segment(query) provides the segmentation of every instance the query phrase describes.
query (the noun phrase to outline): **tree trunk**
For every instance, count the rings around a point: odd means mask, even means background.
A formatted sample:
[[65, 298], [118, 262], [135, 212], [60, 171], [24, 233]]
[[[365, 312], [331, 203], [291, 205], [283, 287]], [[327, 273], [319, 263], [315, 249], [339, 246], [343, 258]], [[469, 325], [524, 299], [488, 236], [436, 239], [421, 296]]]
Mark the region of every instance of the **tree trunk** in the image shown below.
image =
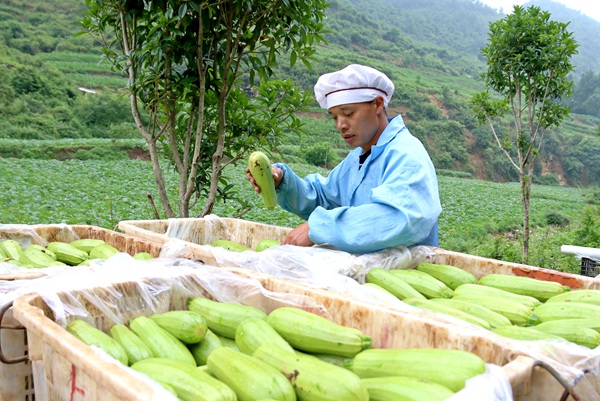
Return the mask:
[[154, 174], [157, 185], [158, 190], [160, 199], [167, 218], [172, 218], [176, 217], [174, 212], [169, 201], [164, 179], [161, 168], [159, 163], [158, 150], [155, 141], [147, 141], [153, 169]]
[[201, 214], [201, 218], [211, 213], [216, 201], [219, 179], [221, 175], [222, 167], [221, 162], [223, 158], [223, 153], [226, 129], [225, 120], [226, 122], [225, 113], [225, 109], [226, 99], [220, 95], [218, 103], [218, 130], [217, 145], [212, 157], [212, 170], [209, 194], [206, 201]]
[[143, 138], [147, 144], [153, 170], [161, 203], [168, 219], [175, 217], [175, 215], [168, 198], [163, 174], [160, 166], [158, 150], [156, 143], [156, 139], [145, 127], [142, 121], [141, 114], [139, 110], [136, 96], [131, 93], [130, 100], [132, 114], [137, 127]]
[[523, 263], [528, 264], [528, 254], [530, 231], [530, 204], [531, 182], [531, 176], [529, 167], [526, 173], [523, 167], [523, 171], [520, 175], [521, 187], [521, 199], [523, 211], [523, 250], [522, 257]]
[[[157, 138], [150, 132], [146, 128], [143, 123], [138, 105], [138, 100], [136, 94], [130, 93], [130, 104], [133, 117], [137, 128], [148, 145], [149, 152], [160, 199], [167, 218], [176, 217], [169, 202], [164, 179], [159, 161], [158, 150], [156, 143]], [[132, 32], [137, 25], [135, 18], [130, 26], [127, 22], [125, 15], [122, 11], [119, 14], [121, 23], [123, 39], [121, 43], [124, 52], [127, 56], [131, 56], [131, 44], [135, 42], [136, 37], [127, 33]], [[136, 74], [134, 65], [130, 63], [128, 70], [128, 77], [131, 82], [136, 82]], [[159, 213], [155, 209], [155, 214]]]

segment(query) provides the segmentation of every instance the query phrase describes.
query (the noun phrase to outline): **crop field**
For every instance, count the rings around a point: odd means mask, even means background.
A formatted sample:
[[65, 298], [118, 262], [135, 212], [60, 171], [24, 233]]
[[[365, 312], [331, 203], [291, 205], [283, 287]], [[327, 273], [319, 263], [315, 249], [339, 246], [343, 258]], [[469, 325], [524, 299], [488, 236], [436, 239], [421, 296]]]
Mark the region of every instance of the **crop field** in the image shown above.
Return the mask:
[[[483, 225], [491, 231], [503, 232], [512, 229], [520, 229], [522, 225], [522, 211], [520, 193], [520, 185], [516, 183], [495, 183], [483, 181], [448, 177], [439, 178], [440, 194], [444, 210], [439, 223], [445, 228], [441, 234], [442, 240], [458, 234], [457, 230], [463, 232]], [[549, 211], [559, 213], [575, 220], [585, 205], [582, 197], [582, 193], [579, 189], [537, 185], [532, 188], [531, 207], [531, 223], [541, 222]]]
[[[71, 160], [67, 161], [14, 159], [0, 158], [0, 174], [7, 179], [0, 181], [0, 212], [3, 224], [48, 224], [52, 223], [85, 224], [114, 229], [120, 220], [155, 219], [148, 195], [152, 196], [159, 211], [162, 210], [157, 193], [151, 166], [147, 161], [125, 161]], [[490, 234], [520, 230], [522, 218], [519, 186], [516, 182], [505, 184], [439, 176], [439, 186], [443, 209], [440, 219], [440, 247], [490, 257], [490, 248], [504, 246], [497, 243], [490, 245]], [[582, 189], [547, 186], [534, 186], [531, 201], [531, 218], [532, 228], [538, 223], [543, 226], [547, 213], [557, 213], [575, 221], [585, 206]], [[264, 208], [261, 198], [251, 188], [245, 177], [245, 166], [241, 164], [226, 170], [226, 175], [237, 184], [237, 198], [251, 209], [239, 217], [248, 220], [292, 228], [303, 221], [279, 207], [271, 211]], [[560, 244], [548, 242], [546, 229], [543, 235], [532, 236], [532, 249], [541, 240], [541, 262], [552, 268], [567, 271], [575, 271], [578, 265], [574, 257], [560, 254]], [[215, 205], [213, 214], [223, 217], [238, 217], [242, 206], [234, 198]], [[166, 177], [173, 205], [176, 205], [177, 181], [175, 173], [171, 172]], [[290, 164], [300, 176], [319, 170], [324, 175], [326, 171], [302, 164]], [[189, 217], [197, 217], [202, 205], [196, 205]]]
[[52, 53], [41, 53], [36, 55], [36, 59], [42, 61], [47, 65], [51, 65], [67, 75], [72, 81], [78, 85], [90, 88], [121, 88], [125, 86], [127, 81], [124, 77], [112, 71], [110, 63], [97, 54], [65, 52], [54, 52]]

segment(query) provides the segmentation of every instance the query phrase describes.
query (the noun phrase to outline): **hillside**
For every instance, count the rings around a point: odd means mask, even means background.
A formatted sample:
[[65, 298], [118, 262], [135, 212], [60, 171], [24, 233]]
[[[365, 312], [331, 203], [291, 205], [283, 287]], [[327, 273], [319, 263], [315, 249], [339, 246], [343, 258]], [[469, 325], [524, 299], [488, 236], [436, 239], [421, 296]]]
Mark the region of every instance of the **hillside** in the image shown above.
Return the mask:
[[[329, 14], [331, 18], [330, 25], [329, 46], [319, 49], [317, 55], [321, 64], [317, 65], [313, 80], [306, 85], [307, 90], [320, 73], [342, 67], [351, 62], [367, 63], [385, 71], [396, 83], [395, 100], [391, 104], [392, 110], [403, 114], [411, 131], [423, 141], [431, 154], [438, 170], [500, 182], [517, 180], [516, 171], [499, 152], [487, 126], [478, 126], [474, 121], [469, 106], [471, 95], [484, 88], [478, 78], [485, 67], [477, 50], [485, 44], [489, 22], [502, 16], [492, 9], [477, 2], [442, 0], [425, 0], [421, 2], [411, 2], [404, 0], [352, 0], [345, 2], [334, 2]], [[598, 116], [572, 114], [557, 131], [549, 131], [536, 166], [536, 182], [554, 185], [598, 185], [600, 178], [596, 165], [599, 161], [600, 142], [597, 135]]]
[[[299, 65], [291, 69], [282, 64], [276, 71], [280, 77], [293, 78], [301, 88], [309, 91], [320, 74], [353, 63], [369, 64], [386, 72], [395, 81], [397, 89], [391, 105], [391, 113], [402, 113], [411, 131], [425, 143], [440, 174], [470, 177], [500, 182], [516, 181], [516, 172], [497, 150], [488, 127], [476, 125], [469, 107], [470, 96], [483, 88], [478, 78], [485, 67], [478, 51], [485, 43], [489, 22], [503, 16], [476, 1], [462, 0], [334, 0], [328, 11], [327, 27], [329, 44], [318, 48], [313, 72]], [[0, 117], [5, 122], [0, 129], [0, 138], [13, 139], [12, 143], [0, 140], [0, 156], [51, 158], [53, 151], [27, 150], [13, 140], [59, 140], [76, 138], [134, 139], [140, 137], [131, 121], [127, 99], [123, 95], [124, 80], [102, 61], [100, 49], [89, 36], [73, 36], [80, 30], [77, 23], [85, 9], [84, 1], [56, 0], [52, 2], [7, 0], [0, 4]], [[598, 115], [573, 114], [559, 130], [548, 132], [536, 169], [536, 182], [553, 185], [600, 185], [600, 140], [597, 135]], [[590, 35], [598, 31], [598, 23], [591, 24], [577, 12], [571, 24], [581, 42], [578, 66], [599, 66], [595, 59], [600, 53]], [[322, 112], [316, 108], [305, 116], [314, 137], [303, 139], [300, 145], [288, 144], [282, 149], [287, 155], [301, 158], [306, 145], [331, 140], [332, 127], [322, 118]], [[81, 144], [73, 144], [72, 157], [107, 157], [100, 145], [78, 153]], [[549, 3], [562, 18], [567, 18], [570, 12], [562, 6]], [[340, 158], [347, 151], [343, 143], [337, 145]], [[91, 94], [82, 89], [90, 89], [96, 92]]]
[[[422, 0], [417, 2], [408, 0], [348, 0], [358, 11], [366, 13], [372, 21], [398, 28], [407, 38], [426, 47], [431, 46], [439, 48], [440, 59], [452, 52], [452, 58], [478, 59], [481, 63], [480, 50], [487, 43], [489, 23], [505, 16], [492, 8], [478, 1], [458, 0]], [[580, 44], [579, 53], [572, 60], [577, 67], [574, 76], [575, 81], [585, 72], [589, 70], [600, 74], [600, 42], [596, 39], [600, 33], [600, 22], [562, 4], [551, 0], [534, 0], [524, 3], [523, 7], [535, 5], [551, 13], [552, 19], [563, 22], [568, 22], [576, 40]]]

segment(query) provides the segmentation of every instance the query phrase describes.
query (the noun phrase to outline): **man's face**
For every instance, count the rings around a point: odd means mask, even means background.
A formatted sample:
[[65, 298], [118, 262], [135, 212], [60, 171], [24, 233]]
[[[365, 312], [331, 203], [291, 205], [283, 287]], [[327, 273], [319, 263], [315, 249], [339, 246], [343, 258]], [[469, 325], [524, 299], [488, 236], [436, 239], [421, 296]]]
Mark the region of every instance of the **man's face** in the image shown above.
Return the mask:
[[379, 124], [379, 110], [384, 110], [378, 97], [376, 100], [370, 102], [346, 104], [332, 107], [327, 110], [335, 123], [338, 130], [347, 144], [352, 147], [361, 147], [366, 151], [372, 147], [377, 141], [381, 132]]

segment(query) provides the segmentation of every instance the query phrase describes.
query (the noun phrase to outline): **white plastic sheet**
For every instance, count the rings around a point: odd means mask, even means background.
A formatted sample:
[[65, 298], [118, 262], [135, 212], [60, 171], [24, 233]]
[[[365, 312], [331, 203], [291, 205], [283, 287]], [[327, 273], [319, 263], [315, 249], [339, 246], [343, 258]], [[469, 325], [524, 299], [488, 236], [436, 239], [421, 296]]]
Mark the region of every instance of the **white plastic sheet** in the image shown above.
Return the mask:
[[[274, 292], [264, 288], [258, 280], [237, 275], [225, 269], [206, 265], [185, 259], [171, 259], [163, 258], [147, 261], [137, 261], [127, 254], [119, 253], [105, 261], [100, 261], [71, 274], [47, 276], [36, 280], [28, 280], [28, 285], [23, 285], [19, 282], [0, 283], [0, 293], [6, 293], [7, 288], [13, 297], [16, 293], [38, 292], [52, 311], [56, 322], [63, 327], [70, 321], [76, 318], [85, 320], [94, 326], [100, 314], [104, 324], [126, 324], [128, 319], [136, 315], [169, 310], [177, 299], [208, 295], [218, 301], [238, 303], [259, 307], [267, 312], [279, 306], [293, 306], [305, 309], [318, 309], [327, 316], [327, 311], [321, 303], [306, 295]], [[473, 399], [495, 401], [512, 401], [510, 386], [500, 367], [489, 364], [486, 373], [469, 380], [465, 389], [455, 395], [452, 401], [465, 401]], [[381, 296], [381, 301], [385, 300], [385, 293], [365, 287], [365, 291], [372, 291], [372, 296]], [[155, 392], [157, 400], [165, 392], [157, 386]], [[104, 359], [111, 358], [99, 349], [94, 349]], [[478, 398], [468, 398], [477, 393]], [[356, 281], [346, 278], [360, 286]], [[127, 282], [125, 287], [120, 285]]]
[[303, 279], [315, 282], [320, 281], [320, 277], [331, 279], [331, 275], [342, 275], [352, 278], [360, 283], [364, 283], [367, 272], [374, 267], [379, 267], [387, 269], [398, 268], [409, 264], [411, 260], [410, 251], [405, 247], [392, 248], [373, 253], [361, 255], [355, 255], [324, 246], [302, 247], [291, 245], [282, 245], [259, 252], [252, 251], [236, 252], [228, 251], [222, 248], [215, 247], [213, 252], [219, 265], [246, 268], [275, 276], [296, 280]]
[[575, 256], [580, 259], [584, 257], [591, 259], [595, 261], [600, 262], [600, 248], [595, 248], [578, 246], [568, 245], [561, 245], [561, 252], [563, 253], [576, 255]]
[[389, 269], [407, 265], [411, 262], [411, 255], [407, 248], [396, 248], [376, 253], [361, 255], [354, 255], [325, 247], [301, 247], [289, 245], [284, 245], [267, 249], [261, 252], [249, 251], [238, 253], [217, 248], [213, 251], [220, 265], [238, 267], [281, 278], [313, 287], [324, 289], [350, 296], [354, 299], [382, 302], [403, 309], [407, 308], [402, 302], [366, 288], [360, 285], [365, 282], [365, 277], [370, 268], [379, 267]]
[[[122, 314], [123, 310], [138, 310], [142, 308], [153, 313], [167, 311], [170, 305], [166, 300], [175, 295], [182, 299], [208, 295], [221, 302], [253, 304], [264, 309], [269, 305], [283, 305], [325, 310], [322, 305], [310, 297], [297, 294], [272, 292], [264, 288], [258, 280], [241, 276], [222, 268], [205, 265], [185, 259], [175, 259], [161, 258], [143, 261], [136, 260], [126, 253], [119, 253], [106, 260], [99, 260], [89, 266], [83, 266], [69, 274], [56, 274], [32, 280], [23, 280], [8, 282], [0, 282], [0, 296], [4, 304], [22, 294], [37, 292], [54, 312], [56, 322], [64, 327], [69, 317], [76, 316], [94, 324], [88, 310], [90, 304], [99, 310], [114, 324], [125, 324], [128, 315]], [[125, 283], [137, 286], [132, 297], [125, 297], [114, 284]]]
[[508, 378], [500, 366], [490, 364], [486, 364], [486, 372], [467, 380], [465, 387], [460, 391], [456, 393], [445, 401], [510, 401], [514, 400], [512, 389]]

